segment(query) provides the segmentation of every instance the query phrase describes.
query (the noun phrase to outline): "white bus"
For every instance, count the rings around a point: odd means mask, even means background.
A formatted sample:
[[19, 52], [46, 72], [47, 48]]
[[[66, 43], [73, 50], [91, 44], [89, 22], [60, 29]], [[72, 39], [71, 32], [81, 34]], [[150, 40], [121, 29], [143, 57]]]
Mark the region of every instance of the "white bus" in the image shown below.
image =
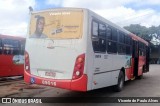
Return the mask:
[[121, 91], [124, 85], [124, 81], [130, 80], [136, 77], [141, 77], [143, 73], [149, 71], [149, 54], [148, 43], [144, 40], [116, 25], [107, 20], [93, 12], [87, 9], [75, 8], [61, 8], [57, 9], [51, 9], [40, 11], [35, 12], [31, 12], [28, 35], [26, 40], [25, 55], [25, 70], [24, 79], [26, 82], [51, 86], [61, 88], [79, 91], [87, 91], [110, 86], [114, 86], [115, 91]]

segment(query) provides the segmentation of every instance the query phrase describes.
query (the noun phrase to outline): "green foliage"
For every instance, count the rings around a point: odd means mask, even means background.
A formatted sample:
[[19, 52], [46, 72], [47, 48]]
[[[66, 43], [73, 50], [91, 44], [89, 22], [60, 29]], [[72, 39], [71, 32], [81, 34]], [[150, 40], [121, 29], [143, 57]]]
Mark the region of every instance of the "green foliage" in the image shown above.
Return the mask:
[[[158, 56], [157, 54], [159, 54], [160, 52], [160, 25], [156, 27], [154, 26], [152, 26], [148, 28], [144, 26], [142, 26], [138, 24], [134, 24], [133, 26], [133, 24], [129, 26], [125, 26], [124, 28], [129, 31], [138, 36], [144, 39], [149, 42], [149, 43], [151, 50], [151, 58], [155, 58], [155, 54]], [[154, 41], [153, 39], [154, 37]], [[160, 57], [156, 57], [158, 58]]]
[[129, 31], [133, 33], [134, 34], [135, 34], [140, 37], [148, 41], [150, 41], [154, 38], [153, 37], [160, 40], [160, 25], [156, 27], [154, 26], [148, 28], [144, 26], [142, 26], [138, 24], [132, 24], [129, 26], [125, 26], [124, 28]]

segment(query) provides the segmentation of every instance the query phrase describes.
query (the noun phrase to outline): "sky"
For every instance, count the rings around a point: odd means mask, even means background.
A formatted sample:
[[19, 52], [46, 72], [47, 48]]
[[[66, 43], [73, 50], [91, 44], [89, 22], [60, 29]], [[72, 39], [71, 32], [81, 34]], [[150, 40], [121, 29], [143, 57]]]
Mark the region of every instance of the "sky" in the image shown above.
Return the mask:
[[29, 21], [29, 11], [28, 7], [31, 5], [35, 12], [36, 11], [51, 8], [71, 7], [82, 8], [87, 8], [95, 12], [105, 18], [118, 25], [122, 27], [127, 26], [131, 24], [140, 24], [140, 25], [148, 27], [153, 26], [159, 26], [160, 24], [160, 0], [0, 0], [0, 28], [0, 34], [16, 36], [20, 36], [25, 37], [27, 34], [28, 25]]

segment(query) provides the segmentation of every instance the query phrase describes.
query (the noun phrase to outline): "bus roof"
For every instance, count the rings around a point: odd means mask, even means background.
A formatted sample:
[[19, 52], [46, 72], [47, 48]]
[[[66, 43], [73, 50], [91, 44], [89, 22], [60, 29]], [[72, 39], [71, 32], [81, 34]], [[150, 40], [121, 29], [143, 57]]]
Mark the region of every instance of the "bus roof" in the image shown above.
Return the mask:
[[37, 11], [33, 11], [30, 13], [35, 13], [44, 12], [51, 11], [54, 10], [52, 11], [61, 10], [74, 10], [72, 11], [77, 10], [89, 10], [85, 8], [80, 8], [68, 7], [64, 7], [62, 8], [53, 8], [45, 9]]
[[128, 34], [132, 37], [132, 39], [139, 41], [147, 45], [148, 47], [149, 43], [148, 42], [136, 35], [132, 33]]

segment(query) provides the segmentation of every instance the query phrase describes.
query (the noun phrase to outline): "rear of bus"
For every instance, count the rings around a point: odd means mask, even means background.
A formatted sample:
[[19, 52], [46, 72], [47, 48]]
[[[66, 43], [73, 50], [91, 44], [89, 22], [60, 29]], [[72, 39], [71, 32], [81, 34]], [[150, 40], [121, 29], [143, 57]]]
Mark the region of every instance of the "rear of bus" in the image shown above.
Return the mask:
[[[71, 9], [65, 8], [67, 9], [55, 9], [36, 12], [32, 12], [31, 15], [30, 23], [29, 28], [29, 33], [26, 41], [25, 56], [25, 71], [24, 78], [26, 82], [31, 83], [46, 85], [60, 88], [71, 89], [69, 90], [86, 91], [87, 89], [87, 76], [85, 70], [85, 52], [86, 50], [84, 32], [84, 10], [80, 9]], [[39, 33], [37, 28], [39, 23], [40, 25], [41, 23]], [[40, 22], [40, 18], [42, 19]]]

